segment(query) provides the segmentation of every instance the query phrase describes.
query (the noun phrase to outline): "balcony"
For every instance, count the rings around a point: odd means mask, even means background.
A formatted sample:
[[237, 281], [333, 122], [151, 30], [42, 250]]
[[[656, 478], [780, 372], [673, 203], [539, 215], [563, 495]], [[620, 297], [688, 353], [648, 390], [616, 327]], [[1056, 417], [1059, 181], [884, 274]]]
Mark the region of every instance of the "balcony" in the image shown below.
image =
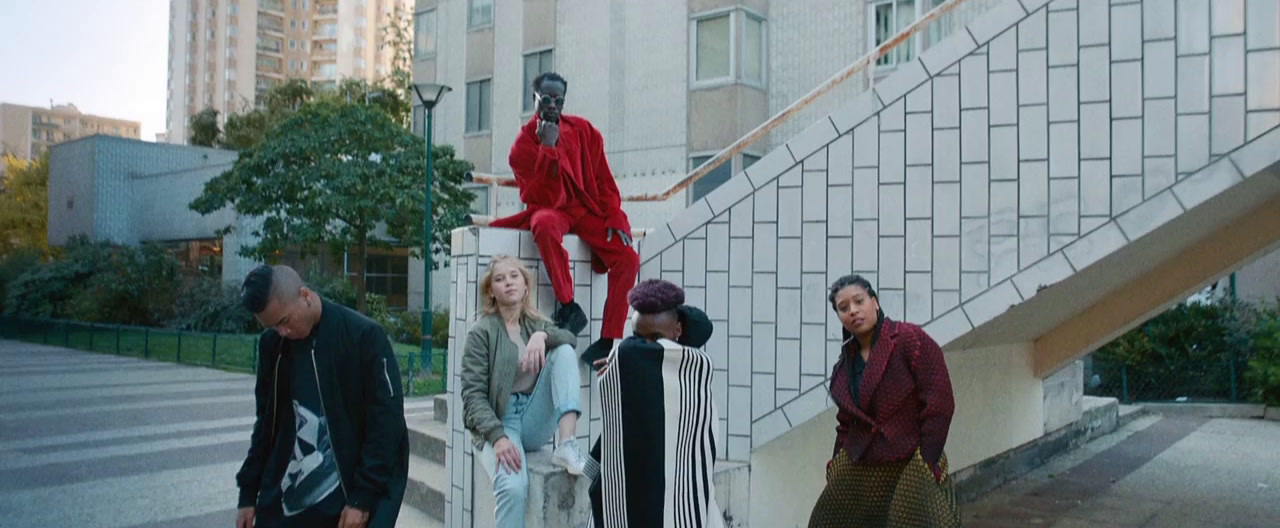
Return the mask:
[[337, 17], [338, 12], [338, 8], [336, 4], [317, 4], [316, 9], [317, 16], [320, 18], [328, 18]]
[[270, 11], [278, 12], [283, 14], [284, 10], [284, 4], [278, 0], [261, 0], [259, 4], [260, 9]]
[[259, 39], [256, 47], [258, 51], [268, 53], [281, 54], [283, 49], [283, 42], [279, 40], [267, 40]]
[[312, 55], [318, 58], [335, 57], [337, 53], [337, 43], [333, 40], [316, 40], [312, 45]]
[[331, 24], [319, 25], [316, 26], [313, 33], [313, 37], [318, 40], [333, 39], [337, 39], [338, 28], [336, 24], [330, 23]]
[[283, 19], [276, 17], [266, 17], [260, 16], [258, 19], [258, 30], [263, 31], [281, 34], [284, 34], [284, 28]]

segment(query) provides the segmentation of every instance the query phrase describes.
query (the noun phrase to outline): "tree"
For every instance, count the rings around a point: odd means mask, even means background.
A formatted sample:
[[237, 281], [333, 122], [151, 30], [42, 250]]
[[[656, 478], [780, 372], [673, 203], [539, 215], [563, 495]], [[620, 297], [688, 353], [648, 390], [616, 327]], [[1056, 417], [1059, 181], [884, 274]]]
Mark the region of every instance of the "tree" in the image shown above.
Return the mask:
[[3, 159], [4, 171], [0, 179], [0, 243], [0, 257], [19, 249], [35, 250], [47, 256], [49, 250], [47, 236], [48, 215], [49, 151], [33, 160], [21, 160], [7, 154]]
[[393, 116], [403, 126], [411, 127], [412, 107], [413, 96], [411, 92], [412, 88], [413, 35], [412, 14], [397, 4], [390, 18], [389, 23], [382, 28], [379, 43], [380, 50], [390, 50], [391, 62], [391, 69], [386, 81], [408, 105], [403, 116]]
[[[206, 183], [203, 193], [190, 204], [190, 208], [205, 215], [231, 205], [239, 216], [261, 218], [261, 227], [253, 232], [259, 243], [241, 248], [240, 255], [264, 260], [287, 247], [296, 247], [304, 256], [319, 255], [325, 247], [333, 254], [352, 253], [358, 309], [366, 310], [364, 267], [370, 248], [390, 248], [393, 244], [411, 247], [413, 255], [421, 258], [423, 244], [425, 154], [423, 139], [410, 133], [375, 106], [323, 100], [304, 104], [297, 111], [272, 129], [261, 144], [243, 151], [231, 169]], [[472, 164], [454, 158], [451, 147], [437, 148], [433, 211], [437, 220], [429, 250], [436, 254], [447, 253], [450, 229], [460, 225], [473, 196], [462, 187], [463, 175]]]
[[220, 139], [221, 133], [218, 122], [218, 111], [212, 108], [205, 108], [190, 118], [189, 126], [190, 130], [190, 143], [194, 145], [212, 147], [217, 146]]

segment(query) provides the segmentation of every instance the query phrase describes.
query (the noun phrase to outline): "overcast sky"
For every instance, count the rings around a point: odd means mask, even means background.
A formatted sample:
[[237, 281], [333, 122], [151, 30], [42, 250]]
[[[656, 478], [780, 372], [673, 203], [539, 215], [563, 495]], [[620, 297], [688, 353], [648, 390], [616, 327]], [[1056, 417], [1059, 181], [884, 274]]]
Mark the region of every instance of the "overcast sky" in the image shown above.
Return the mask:
[[156, 133], [164, 131], [166, 95], [168, 32], [168, 0], [0, 0], [0, 76], [0, 102], [48, 107], [52, 98], [54, 104], [74, 103], [82, 112], [142, 122], [142, 140], [154, 141]]

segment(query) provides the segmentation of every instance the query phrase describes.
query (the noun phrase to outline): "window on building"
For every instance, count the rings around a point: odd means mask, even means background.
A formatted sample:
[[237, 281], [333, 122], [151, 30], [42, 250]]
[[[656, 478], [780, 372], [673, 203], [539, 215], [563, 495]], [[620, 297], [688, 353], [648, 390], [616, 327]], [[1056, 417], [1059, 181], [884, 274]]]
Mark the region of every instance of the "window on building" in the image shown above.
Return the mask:
[[[692, 203], [704, 197], [716, 188], [727, 181], [732, 175], [732, 168], [730, 162], [726, 162], [717, 167], [705, 175], [700, 179], [694, 182], [689, 191], [689, 203]], [[696, 169], [714, 157], [712, 156], [693, 156], [690, 161], [690, 171]]]
[[729, 78], [731, 74], [731, 62], [732, 58], [731, 47], [731, 15], [727, 13], [722, 15], [698, 19], [694, 21], [695, 57], [695, 81], [706, 81]]
[[364, 16], [358, 16], [356, 20], [356, 26], [362, 28], [367, 26], [367, 18]]
[[335, 78], [337, 75], [337, 67], [336, 63], [329, 62], [331, 63], [325, 63], [319, 66], [319, 72], [322, 77], [329, 78]]
[[289, 40], [289, 49], [293, 50], [297, 49], [296, 48], [297, 43], [296, 40]]
[[232, 16], [238, 16], [238, 7], [236, 4], [232, 4], [229, 8], [229, 15]]
[[765, 31], [765, 20], [750, 14], [746, 14], [743, 18], [742, 59], [742, 79], [747, 82], [764, 85], [766, 48]]
[[468, 28], [479, 28], [493, 25], [493, 12], [494, 4], [493, 0], [469, 0]]
[[484, 80], [467, 83], [466, 102], [466, 112], [465, 133], [485, 132], [490, 130], [491, 124], [491, 79]]
[[290, 28], [293, 29], [297, 29], [297, 20], [290, 20]]
[[289, 70], [293, 71], [297, 70], [297, 61], [293, 59], [289, 59]]
[[303, 20], [302, 23], [302, 29], [307, 31], [309, 23], [307, 20]]
[[238, 35], [238, 26], [234, 25], [229, 25], [227, 28], [227, 37], [234, 37]]
[[300, 64], [300, 68], [303, 72], [308, 70], [308, 61], [306, 60], [302, 60]]
[[[386, 298], [389, 307], [407, 307], [408, 281], [408, 253], [401, 250], [391, 254], [371, 254], [366, 257], [365, 278], [367, 292], [377, 294]], [[353, 255], [348, 255], [348, 259], [356, 257]]]
[[763, 17], [741, 8], [695, 17], [691, 22], [692, 55], [690, 59], [693, 67], [690, 73], [695, 85], [715, 85], [738, 82], [761, 86], [765, 83], [767, 47], [767, 22]]
[[489, 199], [490, 187], [486, 185], [469, 185], [464, 187], [473, 193], [474, 197], [470, 206], [470, 213], [480, 215], [489, 215]]
[[[876, 0], [870, 4], [873, 27], [870, 46], [874, 48], [888, 41], [908, 27], [923, 15], [942, 4], [946, 0]], [[876, 62], [876, 66], [894, 66], [914, 59], [918, 51], [942, 40], [948, 34], [951, 23], [949, 15], [930, 23], [926, 30], [903, 42]]]
[[524, 82], [520, 87], [523, 103], [523, 111], [527, 113], [534, 110], [534, 102], [530, 92], [531, 87], [533, 80], [541, 73], [552, 71], [553, 67], [553, 50], [548, 49], [542, 51], [530, 53], [524, 56]]
[[433, 56], [436, 52], [436, 40], [437, 12], [435, 9], [415, 14], [415, 42], [414, 55], [415, 59], [421, 59]]

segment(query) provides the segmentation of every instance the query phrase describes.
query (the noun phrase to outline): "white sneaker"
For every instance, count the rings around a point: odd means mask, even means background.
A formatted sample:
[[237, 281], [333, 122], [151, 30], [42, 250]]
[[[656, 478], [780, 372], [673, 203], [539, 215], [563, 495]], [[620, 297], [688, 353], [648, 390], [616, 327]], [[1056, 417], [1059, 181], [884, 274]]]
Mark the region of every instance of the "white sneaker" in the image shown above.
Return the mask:
[[554, 449], [552, 460], [553, 464], [562, 467], [569, 473], [576, 476], [583, 476], [586, 460], [580, 449], [576, 437], [562, 442]]

